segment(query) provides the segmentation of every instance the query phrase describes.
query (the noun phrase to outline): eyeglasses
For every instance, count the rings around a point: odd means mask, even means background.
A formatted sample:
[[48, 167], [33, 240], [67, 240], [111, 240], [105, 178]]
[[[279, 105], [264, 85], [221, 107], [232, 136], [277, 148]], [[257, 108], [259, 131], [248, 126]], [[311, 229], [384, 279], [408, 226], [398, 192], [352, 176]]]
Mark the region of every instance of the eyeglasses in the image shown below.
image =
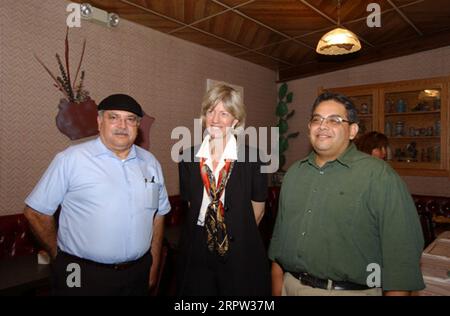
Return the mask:
[[309, 122], [310, 126], [315, 126], [313, 127], [321, 126], [323, 121], [325, 121], [326, 125], [330, 126], [331, 127], [337, 127], [341, 125], [343, 123], [347, 123], [352, 124], [353, 122], [344, 119], [338, 115], [331, 115], [327, 117], [323, 117], [319, 115], [313, 115], [310, 120]]
[[119, 115], [112, 113], [108, 113], [106, 116], [107, 120], [111, 123], [109, 124], [115, 125], [119, 124], [123, 120], [125, 121], [126, 125], [133, 127], [137, 126], [140, 120], [139, 120], [137, 116], [130, 116], [122, 117]]

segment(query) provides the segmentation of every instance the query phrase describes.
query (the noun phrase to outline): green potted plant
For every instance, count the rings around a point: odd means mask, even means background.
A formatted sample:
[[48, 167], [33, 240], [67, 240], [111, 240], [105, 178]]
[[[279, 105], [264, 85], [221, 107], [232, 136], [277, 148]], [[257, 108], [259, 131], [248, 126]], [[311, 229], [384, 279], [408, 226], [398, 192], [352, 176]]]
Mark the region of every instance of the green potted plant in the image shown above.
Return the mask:
[[287, 83], [283, 83], [279, 88], [278, 93], [278, 101], [276, 109], [276, 115], [278, 119], [277, 127], [279, 128], [279, 166], [278, 170], [274, 175], [273, 181], [275, 185], [280, 185], [285, 172], [283, 168], [286, 162], [286, 158], [285, 153], [289, 147], [289, 139], [296, 138], [299, 134], [299, 132], [288, 133], [289, 128], [288, 124], [288, 120], [295, 114], [295, 110], [289, 111], [288, 105], [293, 102], [293, 92], [288, 92], [288, 87]]

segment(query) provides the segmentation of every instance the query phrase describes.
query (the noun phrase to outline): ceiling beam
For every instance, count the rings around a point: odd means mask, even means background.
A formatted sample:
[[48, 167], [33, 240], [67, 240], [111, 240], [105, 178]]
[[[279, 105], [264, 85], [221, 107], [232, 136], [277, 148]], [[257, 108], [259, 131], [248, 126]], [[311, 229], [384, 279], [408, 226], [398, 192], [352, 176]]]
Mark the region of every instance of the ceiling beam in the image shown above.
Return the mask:
[[210, 19], [223, 14], [230, 11], [234, 11], [232, 10], [240, 7], [243, 6], [244, 6], [253, 2], [257, 0], [250, 0], [248, 1], [240, 4], [233, 7], [226, 7], [223, 5], [221, 5], [225, 7], [225, 10], [222, 11], [215, 14], [210, 15], [195, 21], [189, 24], [185, 24], [185, 25], [181, 27], [168, 32], [168, 34], [174, 33], [185, 28], [190, 26], [194, 26], [194, 25]]
[[[292, 40], [298, 44], [299, 44], [310, 49], [316, 49], [309, 45], [295, 38], [275, 29], [266, 24], [259, 21], [245, 14], [240, 11], [233, 8], [233, 12], [234, 12], [239, 15], [271, 31], [287, 39]], [[229, 6], [217, 0], [211, 0], [214, 2], [223, 6], [227, 8], [231, 8]], [[261, 48], [256, 48], [259, 49]]]
[[315, 62], [311, 62], [292, 67], [284, 68], [279, 70], [279, 82], [288, 81], [320, 74], [352, 67], [371, 63], [379, 61], [412, 54], [420, 52], [434, 49], [450, 45], [450, 29], [416, 40], [406, 39], [398, 42], [383, 46], [367, 49], [366, 53], [358, 52], [353, 55], [351, 54], [327, 58], [323, 58]]
[[387, 0], [388, 2], [401, 17], [419, 34], [417, 35], [423, 36], [423, 32], [419, 30], [417, 26], [399, 9], [391, 0]]
[[[178, 30], [186, 28], [192, 29], [196, 31], [212, 37], [227, 43], [238, 47], [247, 51], [251, 51], [251, 48], [232, 41], [222, 37], [209, 32], [203, 30], [192, 25], [188, 24], [182, 22], [167, 16], [145, 7], [127, 0], [119, 0], [122, 2], [140, 9], [147, 12], [176, 23], [183, 25], [183, 27], [178, 29]], [[292, 66], [293, 64], [285, 60], [257, 51], [252, 51], [252, 52], [265, 57], [284, 64]], [[176, 36], [174, 31], [169, 34], [175, 36]]]

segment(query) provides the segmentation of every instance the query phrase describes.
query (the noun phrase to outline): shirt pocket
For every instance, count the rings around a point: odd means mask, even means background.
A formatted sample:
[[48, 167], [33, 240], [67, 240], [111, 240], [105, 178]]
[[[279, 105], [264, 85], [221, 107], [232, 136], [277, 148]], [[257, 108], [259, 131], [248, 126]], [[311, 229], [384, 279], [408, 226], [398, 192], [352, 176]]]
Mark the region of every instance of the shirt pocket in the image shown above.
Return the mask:
[[152, 182], [146, 184], [145, 193], [144, 203], [144, 207], [147, 209], [158, 209], [159, 205], [159, 184], [154, 182]]

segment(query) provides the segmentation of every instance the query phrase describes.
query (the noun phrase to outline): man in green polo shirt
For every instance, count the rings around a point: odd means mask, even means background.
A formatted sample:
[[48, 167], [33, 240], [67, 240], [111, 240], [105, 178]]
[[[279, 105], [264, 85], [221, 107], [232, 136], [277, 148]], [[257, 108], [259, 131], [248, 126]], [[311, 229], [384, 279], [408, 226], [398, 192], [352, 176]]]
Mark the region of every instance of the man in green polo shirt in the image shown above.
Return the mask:
[[423, 245], [423, 237], [415, 205], [403, 181], [389, 165], [383, 161], [358, 151], [352, 141], [358, 132], [357, 115], [352, 101], [343, 95], [325, 92], [315, 100], [309, 125], [309, 139], [314, 150], [308, 157], [294, 163], [285, 175], [280, 195], [279, 210], [269, 250], [269, 257], [272, 261], [272, 291], [274, 295], [386, 295], [409, 295], [411, 291], [424, 289], [424, 284], [419, 264]]

